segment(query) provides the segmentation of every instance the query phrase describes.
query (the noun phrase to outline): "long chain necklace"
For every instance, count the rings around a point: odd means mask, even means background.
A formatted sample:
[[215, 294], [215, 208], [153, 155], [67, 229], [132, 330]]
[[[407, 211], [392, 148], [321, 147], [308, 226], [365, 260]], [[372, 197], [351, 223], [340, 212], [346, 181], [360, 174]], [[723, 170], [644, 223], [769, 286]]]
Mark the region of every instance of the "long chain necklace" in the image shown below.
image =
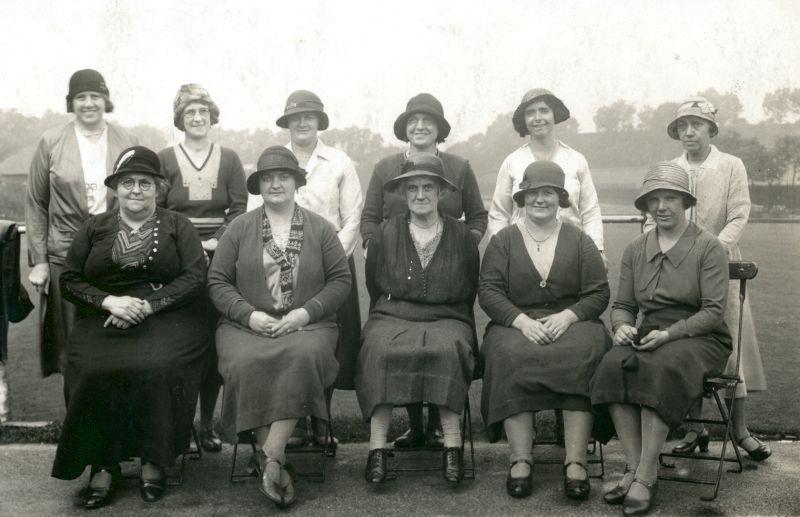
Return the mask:
[[529, 222], [525, 221], [524, 226], [526, 232], [533, 241], [536, 242], [536, 251], [539, 252], [541, 251], [541, 245], [545, 242], [550, 239], [559, 227], [557, 223], [554, 229], [543, 239], [536, 239], [533, 235], [528, 227]]

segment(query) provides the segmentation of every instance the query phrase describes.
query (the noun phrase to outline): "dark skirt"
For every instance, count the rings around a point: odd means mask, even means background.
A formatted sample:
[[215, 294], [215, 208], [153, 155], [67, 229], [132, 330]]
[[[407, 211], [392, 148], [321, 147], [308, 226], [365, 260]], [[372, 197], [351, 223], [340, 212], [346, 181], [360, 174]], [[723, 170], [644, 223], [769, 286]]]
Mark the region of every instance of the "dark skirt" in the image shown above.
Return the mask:
[[500, 423], [507, 418], [519, 413], [551, 409], [590, 411], [589, 385], [591, 378], [611, 343], [608, 333], [600, 320], [575, 322], [553, 343], [542, 346], [533, 344], [517, 329], [491, 323], [486, 332], [481, 350], [485, 365], [481, 405], [482, 415], [487, 426]]
[[39, 330], [38, 334], [41, 371], [43, 378], [55, 373], [63, 373], [66, 368], [66, 357], [69, 337], [76, 321], [76, 309], [74, 305], [63, 298], [59, 280], [63, 269], [63, 265], [50, 263], [49, 294], [41, 297], [41, 301], [47, 303], [43, 318], [39, 322]]
[[185, 307], [152, 315], [140, 324], [125, 330], [103, 326], [107, 315], [95, 314], [77, 320], [69, 339], [65, 377], [65, 383], [68, 397], [67, 410], [52, 472], [53, 476], [60, 479], [74, 479], [81, 475], [87, 465], [112, 466], [135, 456], [163, 466], [172, 465], [176, 457], [188, 447], [199, 386], [202, 363], [207, 342], [202, 316], [202, 303], [196, 303]]
[[223, 318], [217, 330], [216, 343], [219, 359], [219, 371], [224, 380], [221, 425], [224, 436], [230, 443], [236, 443], [239, 433], [268, 425], [275, 421], [310, 416], [327, 421], [325, 389], [332, 386], [338, 372], [338, 365], [334, 354], [338, 335], [338, 328], [334, 322], [319, 322], [278, 338], [271, 338], [255, 333]]
[[355, 390], [355, 379], [358, 357], [361, 345], [361, 319], [355, 265], [352, 255], [348, 260], [352, 281], [350, 293], [337, 312], [336, 317], [340, 330], [335, 356], [339, 364], [339, 372], [334, 387], [341, 390]]
[[[654, 409], [670, 428], [675, 428], [681, 423], [694, 402], [703, 395], [703, 378], [723, 372], [730, 351], [730, 341], [721, 336], [710, 334], [670, 341], [652, 351], [638, 352], [630, 346], [615, 346], [605, 355], [592, 380], [591, 391], [592, 404], [600, 409], [605, 409], [605, 405], [611, 403], [621, 403], [645, 406]], [[644, 324], [666, 328], [675, 318], [664, 319], [650, 314]]]
[[364, 418], [369, 419], [378, 404], [405, 405], [421, 401], [443, 406], [460, 414], [463, 409], [475, 363], [473, 352], [473, 331], [470, 325], [454, 319], [443, 319], [432, 321], [409, 321], [391, 316], [373, 313], [362, 331], [363, 342], [360, 354], [356, 387], [358, 399]]

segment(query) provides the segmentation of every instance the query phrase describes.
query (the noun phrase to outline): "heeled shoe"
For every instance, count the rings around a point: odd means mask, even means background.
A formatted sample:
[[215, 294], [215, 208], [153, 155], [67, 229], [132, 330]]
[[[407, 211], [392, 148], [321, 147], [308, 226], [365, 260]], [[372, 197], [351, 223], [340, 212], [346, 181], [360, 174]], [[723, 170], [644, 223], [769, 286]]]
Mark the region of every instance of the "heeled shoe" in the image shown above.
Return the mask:
[[[526, 459], [520, 459], [513, 462], [509, 465], [509, 471], [506, 482], [507, 493], [511, 496], [517, 498], [524, 498], [529, 496], [532, 492], [532, 479], [533, 463]], [[527, 477], [517, 478], [511, 476], [511, 470], [517, 463], [526, 463], [531, 467]]]
[[[563, 466], [564, 484], [564, 492], [569, 499], [576, 500], [585, 500], [588, 498], [591, 488], [588, 472], [585, 465], [579, 462], [569, 462]], [[574, 464], [579, 466], [584, 470], [585, 476], [583, 479], [570, 479], [567, 475], [567, 471], [569, 466]]]
[[365, 470], [365, 479], [367, 483], [374, 484], [381, 484], [386, 480], [388, 467], [388, 450], [380, 448], [371, 450], [370, 449]]
[[452, 484], [457, 484], [463, 479], [464, 475], [463, 455], [460, 447], [449, 447], [444, 450], [442, 457], [442, 471], [445, 481]]
[[160, 479], [145, 479], [140, 475], [139, 490], [140, 488], [140, 495], [143, 500], [150, 503], [158, 501], [163, 497], [166, 491], [166, 476], [162, 470]]
[[111, 481], [107, 487], [92, 488], [91, 485], [87, 486], [83, 500], [83, 505], [85, 509], [97, 509], [109, 505], [112, 499], [114, 487], [121, 475], [121, 469], [118, 465], [112, 468], [102, 467], [95, 469], [93, 466], [90, 476], [90, 481], [96, 473], [107, 472], [111, 477]]
[[[294, 472], [289, 464], [283, 464], [277, 458], [266, 457], [263, 468], [261, 483], [259, 488], [262, 493], [279, 508], [284, 509], [290, 507], [296, 500], [296, 493], [294, 485]], [[277, 482], [269, 476], [268, 467], [272, 463], [277, 464], [279, 469]], [[274, 496], [271, 491], [275, 492]]]
[[[616, 486], [604, 494], [603, 498], [606, 503], [613, 505], [621, 504], [624, 500], [630, 487], [630, 484], [626, 487], [618, 483]], [[633, 474], [636, 472], [627, 465], [626, 465], [623, 477], [628, 474]]]
[[394, 448], [415, 448], [424, 447], [426, 444], [426, 437], [423, 431], [420, 429], [410, 427], [400, 436], [394, 440], [393, 445]]
[[634, 478], [634, 481], [630, 484], [638, 483], [647, 489], [649, 496], [647, 499], [637, 499], [630, 496], [630, 491], [625, 497], [623, 503], [623, 515], [643, 515], [647, 513], [652, 509], [657, 491], [658, 487], [657, 479], [651, 483], [647, 483], [639, 478]]
[[[672, 448], [672, 453], [679, 454], [690, 454], [694, 452], [695, 448], [699, 448], [699, 452], [708, 452], [709, 446], [710, 436], [707, 429], [703, 428], [702, 432], [692, 431], [687, 432], [683, 439]], [[694, 438], [690, 440], [686, 440], [690, 434], [694, 434]]]
[[201, 430], [198, 437], [203, 450], [210, 453], [219, 452], [222, 450], [222, 441], [215, 431], [211, 427], [202, 429]]
[[[768, 445], [749, 433], [747, 437], [737, 440], [738, 446], [747, 452], [750, 458], [756, 461], [762, 461], [770, 457], [772, 453], [771, 449]], [[755, 449], [749, 450], [742, 445], [748, 438], [752, 438], [757, 443], [757, 447]]]

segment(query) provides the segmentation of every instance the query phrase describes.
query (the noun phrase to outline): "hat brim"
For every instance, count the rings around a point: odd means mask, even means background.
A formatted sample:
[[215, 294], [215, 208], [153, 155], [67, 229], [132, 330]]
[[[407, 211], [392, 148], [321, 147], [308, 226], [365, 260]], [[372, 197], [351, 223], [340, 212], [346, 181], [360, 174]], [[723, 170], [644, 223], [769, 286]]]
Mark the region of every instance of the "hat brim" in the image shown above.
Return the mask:
[[537, 189], [546, 187], [555, 189], [559, 194], [559, 206], [562, 208], [566, 208], [570, 207], [569, 194], [563, 187], [547, 182], [543, 182], [539, 183], [533, 183], [526, 186], [513, 194], [512, 198], [518, 206], [524, 206], [524, 198], [526, 193]]
[[561, 99], [552, 94], [544, 94], [535, 97], [525, 102], [521, 102], [516, 109], [512, 117], [514, 127], [520, 135], [524, 137], [529, 134], [524, 117], [524, 110], [531, 104], [538, 101], [544, 100], [553, 111], [554, 117], [554, 124], [558, 124], [567, 120], [571, 117], [570, 112]]
[[683, 115], [676, 117], [668, 124], [667, 128], [667, 132], [670, 137], [675, 140], [680, 140], [677, 129], [677, 123], [680, 119], [690, 117], [696, 117], [705, 120], [710, 123], [713, 129], [713, 133], [709, 135], [713, 137], [717, 135], [719, 131], [718, 123], [710, 118], [695, 114], [690, 115]]
[[405, 173], [398, 176], [386, 182], [383, 187], [386, 192], [395, 192], [404, 181], [404, 180], [415, 177], [429, 177], [440, 181], [443, 186], [449, 191], [454, 192], [459, 189], [451, 182], [442, 176], [426, 170], [410, 170]]
[[306, 171], [299, 168], [295, 169], [280, 165], [276, 165], [257, 170], [250, 174], [247, 179], [246, 186], [249, 193], [255, 195], [260, 195], [260, 178], [262, 173], [278, 171], [285, 171], [290, 173], [295, 177], [296, 187], [298, 188], [303, 186], [307, 183], [305, 175]]
[[451, 127], [448, 121], [440, 114], [432, 109], [427, 109], [423, 107], [419, 107], [410, 111], [406, 111], [399, 115], [394, 124], [394, 134], [400, 141], [409, 142], [407, 134], [407, 121], [410, 116], [416, 113], [423, 113], [433, 117], [436, 120], [438, 132], [437, 137], [437, 142], [442, 142], [450, 135]]
[[327, 129], [329, 126], [329, 119], [327, 115], [324, 111], [308, 108], [294, 108], [287, 111], [280, 117], [276, 121], [276, 125], [281, 128], [288, 129], [288, 119], [292, 116], [301, 113], [315, 113], [319, 119], [319, 123], [318, 130], [322, 131]]
[[106, 177], [104, 181], [105, 186], [109, 188], [114, 188], [114, 183], [119, 180], [119, 178], [128, 174], [146, 174], [158, 179], [166, 180], [166, 177], [159, 172], [149, 168], [136, 165], [130, 167], [123, 167], [118, 171]]
[[690, 200], [690, 206], [696, 205], [697, 199], [689, 192], [675, 187], [675, 185], [666, 182], [661, 184], [656, 184], [642, 191], [638, 197], [634, 200], [634, 205], [640, 212], [647, 212], [647, 196], [651, 193], [657, 190], [671, 190], [679, 193], [686, 197]]

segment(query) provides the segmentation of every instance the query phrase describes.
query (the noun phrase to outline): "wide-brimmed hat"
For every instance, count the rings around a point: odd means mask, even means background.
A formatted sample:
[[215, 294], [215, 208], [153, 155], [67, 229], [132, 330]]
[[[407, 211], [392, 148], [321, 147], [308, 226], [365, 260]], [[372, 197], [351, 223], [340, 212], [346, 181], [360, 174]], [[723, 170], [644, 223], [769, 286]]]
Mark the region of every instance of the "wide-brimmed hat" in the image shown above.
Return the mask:
[[407, 122], [409, 117], [416, 113], [423, 113], [431, 116], [437, 121], [438, 131], [436, 142], [440, 143], [445, 141], [451, 130], [451, 126], [445, 118], [441, 102], [432, 95], [428, 93], [420, 93], [409, 100], [405, 111], [399, 115], [394, 124], [394, 134], [401, 141], [408, 142], [407, 131]]
[[690, 183], [687, 171], [683, 167], [673, 162], [663, 161], [655, 164], [650, 167], [643, 180], [641, 194], [635, 199], [634, 204], [637, 209], [644, 212], [647, 211], [647, 197], [649, 193], [657, 190], [664, 189], [679, 192], [688, 198], [690, 206], [696, 204], [696, 199], [690, 190]]
[[717, 109], [704, 97], [696, 96], [683, 100], [678, 107], [672, 120], [667, 127], [667, 133], [672, 139], [679, 140], [677, 129], [677, 123], [679, 119], [690, 116], [701, 118], [711, 123], [712, 127], [711, 136], [715, 136], [719, 129], [716, 120]]
[[113, 186], [120, 177], [129, 173], [138, 173], [147, 174], [160, 179], [166, 180], [166, 176], [162, 175], [160, 161], [156, 153], [148, 148], [143, 146], [134, 146], [123, 150], [114, 164], [113, 173], [105, 178], [104, 183], [107, 187], [113, 188]]
[[451, 191], [455, 191], [459, 189], [444, 176], [444, 168], [442, 160], [437, 156], [431, 153], [419, 153], [411, 156], [403, 163], [400, 175], [388, 181], [384, 185], [384, 191], [393, 192], [397, 190], [404, 180], [415, 177], [432, 177], [438, 179], [441, 185]]
[[111, 103], [109, 90], [103, 77], [98, 71], [91, 69], [83, 69], [77, 71], [70, 76], [68, 93], [66, 99], [67, 113], [73, 113], [72, 101], [77, 94], [84, 92], [96, 92], [104, 96], [105, 100], [105, 112], [109, 113], [113, 111], [113, 103]]
[[288, 128], [288, 118], [296, 114], [310, 112], [316, 114], [319, 119], [319, 123], [318, 130], [324, 130], [328, 128], [329, 124], [329, 120], [327, 115], [324, 111], [324, 106], [321, 100], [317, 95], [310, 91], [304, 90], [298, 90], [291, 93], [286, 101], [284, 114], [276, 120], [276, 125], [282, 128]]
[[519, 190], [512, 195], [513, 199], [520, 207], [524, 206], [524, 199], [527, 192], [544, 187], [550, 187], [555, 189], [559, 194], [559, 207], [566, 208], [570, 206], [569, 193], [564, 189], [565, 181], [565, 175], [562, 168], [556, 163], [551, 161], [535, 161], [528, 165], [524, 171], [523, 178], [519, 185]]
[[183, 84], [179, 89], [173, 102], [174, 118], [174, 126], [180, 130], [185, 131], [183, 112], [188, 105], [194, 102], [202, 103], [208, 107], [210, 114], [210, 120], [212, 125], [217, 124], [219, 120], [219, 116], [220, 112], [219, 108], [211, 98], [209, 92], [201, 85], [195, 83]]
[[264, 150], [259, 157], [256, 170], [247, 177], [247, 191], [256, 196], [260, 194], [259, 184], [262, 173], [274, 171], [286, 171], [292, 173], [295, 178], [297, 188], [306, 185], [306, 171], [299, 166], [299, 163], [292, 151], [283, 146], [271, 146]]
[[534, 88], [525, 93], [520, 103], [516, 109], [512, 117], [512, 121], [514, 128], [522, 138], [529, 134], [525, 121], [524, 110], [531, 104], [537, 101], [543, 101], [550, 107], [553, 112], [554, 118], [554, 123], [558, 124], [570, 118], [570, 112], [561, 99], [557, 97], [549, 90], [542, 88]]

